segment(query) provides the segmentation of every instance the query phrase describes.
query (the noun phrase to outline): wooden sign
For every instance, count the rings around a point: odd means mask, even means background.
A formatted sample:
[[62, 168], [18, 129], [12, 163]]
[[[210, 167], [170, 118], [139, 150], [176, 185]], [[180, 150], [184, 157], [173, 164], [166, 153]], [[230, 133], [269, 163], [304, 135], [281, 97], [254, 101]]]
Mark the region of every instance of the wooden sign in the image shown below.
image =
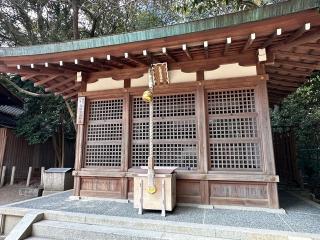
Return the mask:
[[169, 84], [169, 77], [168, 72], [167, 63], [157, 63], [152, 65], [153, 78], [154, 78], [155, 85], [158, 85]]
[[79, 124], [84, 124], [85, 108], [85, 97], [78, 97], [77, 110], [77, 119], [76, 123]]

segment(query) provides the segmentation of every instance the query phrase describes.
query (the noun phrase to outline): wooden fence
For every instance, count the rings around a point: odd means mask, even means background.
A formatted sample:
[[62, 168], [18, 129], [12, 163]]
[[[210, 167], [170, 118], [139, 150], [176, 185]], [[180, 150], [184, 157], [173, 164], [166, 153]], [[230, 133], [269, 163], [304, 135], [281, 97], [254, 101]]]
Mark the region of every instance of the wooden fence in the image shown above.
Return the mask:
[[[52, 141], [50, 140], [43, 144], [30, 145], [22, 138], [16, 136], [12, 130], [4, 128], [0, 128], [0, 170], [4, 166], [6, 166], [6, 179], [10, 178], [11, 168], [16, 165], [15, 179], [26, 179], [28, 174], [28, 169], [30, 166], [33, 167], [33, 176], [40, 176], [40, 171], [41, 167], [45, 167], [47, 169], [54, 166], [55, 160], [55, 153], [53, 147]], [[66, 140], [65, 145], [65, 167], [74, 167], [74, 141]]]

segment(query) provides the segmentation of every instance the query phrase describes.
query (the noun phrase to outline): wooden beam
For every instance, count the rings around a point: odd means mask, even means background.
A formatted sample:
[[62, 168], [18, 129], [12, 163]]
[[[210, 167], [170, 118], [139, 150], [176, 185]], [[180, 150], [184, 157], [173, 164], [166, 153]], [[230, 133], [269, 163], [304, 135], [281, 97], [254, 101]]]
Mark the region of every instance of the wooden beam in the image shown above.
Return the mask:
[[282, 30], [283, 29], [279, 28], [277, 29], [276, 29], [274, 33], [270, 36], [269, 37], [267, 41], [262, 45], [262, 48], [266, 48], [271, 45], [274, 40], [279, 36], [282, 34]]
[[129, 77], [128, 79], [124, 79], [124, 88], [130, 88], [131, 86], [131, 80]]
[[244, 52], [250, 48], [252, 44], [256, 37], [256, 34], [255, 33], [251, 33], [250, 36], [249, 36], [247, 41], [241, 52], [243, 53]]
[[69, 87], [63, 89], [62, 91], [56, 92], [55, 93], [56, 97], [58, 95], [62, 95], [72, 90], [78, 91], [77, 90], [81, 87], [81, 83], [75, 83], [75, 84]]
[[148, 50], [143, 50], [143, 56], [147, 58], [147, 62], [149, 66], [150, 65], [153, 63], [154, 63], [155, 60], [154, 57], [151, 52], [146, 51]]
[[270, 79], [276, 79], [288, 81], [292, 82], [301, 83], [305, 82], [306, 80], [306, 78], [304, 77], [298, 78], [300, 77], [295, 77], [287, 75], [282, 75], [278, 73], [279, 74], [275, 73], [269, 73]]
[[299, 68], [304, 68], [314, 70], [319, 68], [320, 66], [320, 64], [316, 64], [306, 63], [298, 62], [286, 60], [281, 60], [277, 59], [275, 62], [275, 64], [277, 64], [291, 66]]
[[197, 71], [196, 74], [196, 80], [199, 81], [203, 81], [204, 79], [204, 71]]
[[[251, 65], [252, 66], [256, 64], [256, 54], [253, 52], [249, 52], [241, 55], [231, 55], [220, 57], [213, 57], [206, 59], [202, 59], [189, 61], [168, 63], [169, 70], [180, 69], [185, 72], [194, 72], [202, 70], [210, 70], [217, 69], [220, 64], [235, 63], [239, 63], [239, 66], [243, 64], [247, 66]], [[89, 73], [88, 77], [88, 81], [93, 83], [96, 79], [101, 78], [105, 78], [117, 76], [122, 76], [121, 80], [128, 78], [132, 78], [131, 74], [143, 74], [148, 71], [148, 67], [143, 67], [132, 68], [120, 69], [116, 69], [109, 71], [104, 71]], [[116, 78], [120, 79], [119, 77]]]
[[75, 59], [75, 64], [80, 66], [83, 67], [91, 69], [95, 71], [104, 70], [108, 70], [112, 69], [105, 66], [102, 64], [101, 64], [97, 61], [93, 62], [82, 60], [78, 60], [76, 61]]
[[49, 77], [48, 77], [39, 81], [34, 83], [34, 86], [39, 86], [47, 83], [57, 78], [58, 77], [63, 76], [61, 75], [54, 75]]
[[28, 74], [23, 76], [22, 75], [21, 80], [24, 81], [29, 80], [33, 78], [34, 77], [39, 76], [39, 74]]
[[162, 49], [162, 54], [166, 56], [171, 62], [176, 62], [176, 60], [168, 51], [164, 46]]
[[[315, 55], [304, 53], [298, 53], [286, 51], [280, 51], [280, 50], [276, 52], [275, 53], [276, 56], [281, 56], [295, 58], [299, 58], [312, 61], [319, 61], [320, 63], [320, 55]], [[320, 47], [319, 45], [319, 49], [320, 51]], [[302, 46], [297, 47], [299, 48]], [[308, 50], [310, 50], [309, 48]]]
[[302, 85], [301, 81], [300, 83], [294, 82], [283, 80], [279, 80], [271, 78], [270, 79], [268, 82], [270, 82], [271, 85], [278, 85], [292, 87], [296, 87], [296, 88]]
[[108, 55], [107, 54], [107, 59], [108, 63], [110, 62], [114, 62], [118, 64], [123, 67], [123, 66], [127, 66], [131, 68], [134, 67], [136, 67], [136, 64], [132, 64], [132, 63], [125, 62], [119, 58], [114, 56]]
[[305, 32], [310, 30], [310, 25], [311, 27], [310, 23], [306, 23], [305, 25], [301, 27], [293, 34], [285, 41], [285, 43], [289, 43], [292, 42], [297, 39], [301, 37]]
[[125, 59], [129, 59], [129, 60], [134, 62], [139, 65], [140, 64], [144, 66], [148, 65], [147, 63], [142, 60], [141, 60], [135, 56], [133, 56], [133, 55], [129, 53], [125, 53], [124, 55]]
[[270, 82], [268, 82], [267, 86], [271, 89], [275, 89], [283, 91], [287, 91], [292, 92], [296, 90], [298, 88], [294, 86], [286, 86], [280, 85]]
[[185, 44], [183, 44], [182, 47], [182, 49], [186, 55], [189, 60], [193, 60], [193, 58], [188, 49], [187, 45]]
[[298, 49], [302, 48], [301, 49], [311, 50], [315, 50], [320, 51], [320, 47], [319, 43], [308, 43], [301, 45], [297, 46]]
[[46, 92], [51, 91], [54, 89], [61, 87], [64, 85], [65, 85], [71, 82], [75, 82], [76, 78], [75, 76], [76, 75], [72, 76], [66, 79], [62, 80], [61, 80], [57, 83], [53, 84], [50, 86], [46, 88], [45, 89]]
[[268, 66], [267, 71], [268, 72], [273, 72], [271, 73], [278, 72], [282, 72], [286, 74], [292, 74], [290, 75], [294, 74], [295, 75], [306, 76], [310, 75], [310, 71], [307, 72], [303, 71], [296, 70], [292, 69], [286, 69], [272, 66]]
[[63, 62], [63, 65], [60, 65], [61, 68], [63, 68], [78, 72], [80, 71], [87, 72], [91, 72], [99, 70], [100, 69], [94, 68], [89, 67], [91, 66], [85, 66], [81, 65], [68, 62]]
[[305, 45], [306, 43], [316, 41], [320, 39], [320, 33], [319, 29], [316, 30], [312, 32], [314, 33], [310, 33], [304, 36], [303, 36], [296, 40], [289, 43], [283, 43], [273, 47], [268, 50], [270, 51], [285, 50], [290, 49], [294, 47], [298, 47], [300, 45]]
[[77, 95], [79, 93], [76, 91], [73, 92], [67, 95], [63, 96], [64, 101], [65, 100]]
[[226, 40], [224, 51], [224, 55], [226, 55], [232, 42], [231, 36], [230, 38], [229, 36]]
[[208, 43], [208, 41], [204, 41], [204, 45], [203, 43], [204, 48], [205, 58], [209, 58], [209, 51], [208, 46], [209, 48]]

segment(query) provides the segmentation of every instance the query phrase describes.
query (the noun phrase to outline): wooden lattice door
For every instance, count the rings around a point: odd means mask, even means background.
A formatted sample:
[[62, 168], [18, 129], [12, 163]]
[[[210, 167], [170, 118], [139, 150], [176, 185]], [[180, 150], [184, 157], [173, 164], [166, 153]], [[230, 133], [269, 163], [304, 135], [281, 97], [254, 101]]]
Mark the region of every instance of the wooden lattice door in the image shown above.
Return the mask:
[[120, 168], [122, 156], [122, 146], [123, 124], [123, 99], [108, 99], [104, 100], [95, 100], [90, 102], [89, 109], [87, 133], [87, 138], [85, 160], [85, 167], [105, 167]]
[[254, 171], [261, 171], [262, 167], [261, 160], [261, 151], [257, 120], [258, 115], [256, 111], [256, 98], [255, 89], [250, 89], [218, 90], [208, 92], [208, 113], [209, 119], [208, 123], [209, 133], [210, 155], [210, 160], [211, 170], [231, 170]]
[[[194, 93], [185, 93], [187, 94], [163, 95], [154, 97], [154, 154], [156, 166], [177, 167], [181, 169], [192, 170], [197, 169], [198, 165], [198, 145], [196, 119], [196, 113], [195, 104], [196, 98]], [[139, 97], [133, 97], [133, 112], [132, 135], [131, 163], [132, 167], [146, 166], [148, 157], [148, 144], [149, 116], [148, 105]]]

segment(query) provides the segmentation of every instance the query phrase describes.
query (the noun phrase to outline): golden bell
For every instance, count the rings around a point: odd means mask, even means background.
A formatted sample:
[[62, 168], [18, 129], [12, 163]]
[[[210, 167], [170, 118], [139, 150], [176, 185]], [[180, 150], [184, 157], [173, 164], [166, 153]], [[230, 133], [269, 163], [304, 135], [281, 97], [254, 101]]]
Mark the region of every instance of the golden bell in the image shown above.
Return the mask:
[[152, 102], [153, 98], [153, 94], [150, 90], [146, 90], [146, 92], [145, 90], [142, 96], [142, 98], [145, 102], [149, 103]]
[[156, 193], [156, 187], [154, 186], [150, 186], [147, 188], [147, 192], [150, 194], [152, 194]]

